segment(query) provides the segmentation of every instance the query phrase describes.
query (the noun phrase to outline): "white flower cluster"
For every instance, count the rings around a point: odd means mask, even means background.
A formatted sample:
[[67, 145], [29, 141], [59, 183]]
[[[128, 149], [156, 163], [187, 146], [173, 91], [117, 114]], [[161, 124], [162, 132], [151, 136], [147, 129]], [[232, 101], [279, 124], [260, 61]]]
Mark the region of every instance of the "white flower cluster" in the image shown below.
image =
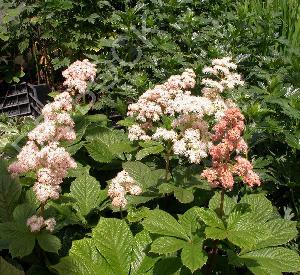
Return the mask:
[[65, 78], [64, 85], [67, 86], [69, 91], [71, 92], [75, 91], [81, 93], [79, 94], [84, 94], [86, 93], [88, 81], [94, 81], [96, 74], [97, 70], [96, 69], [96, 65], [89, 62], [90, 61], [86, 59], [82, 61], [78, 60], [70, 65], [66, 70], [62, 72], [62, 74]]
[[230, 99], [225, 100], [220, 94], [226, 90], [230, 90], [238, 86], [243, 86], [244, 82], [241, 77], [241, 75], [235, 72], [237, 65], [232, 62], [230, 57], [225, 57], [221, 59], [213, 59], [211, 67], [205, 67], [202, 73], [210, 75], [210, 78], [205, 78], [201, 81], [204, 86], [202, 90], [203, 96], [209, 98], [212, 103], [214, 111], [214, 115], [217, 120], [221, 119], [224, 115], [224, 113], [227, 109], [236, 107], [234, 103]]
[[38, 232], [43, 228], [51, 232], [53, 232], [56, 224], [56, 222], [54, 218], [51, 218], [44, 220], [44, 218], [40, 216], [34, 215], [33, 216], [27, 219], [27, 225], [30, 229], [31, 232]]
[[[138, 124], [129, 127], [129, 140], [160, 140], [171, 143], [175, 154], [188, 157], [191, 162], [195, 163], [199, 163], [202, 157], [207, 155], [207, 151], [209, 147], [208, 138], [207, 126], [203, 119], [205, 115], [211, 115], [213, 111], [213, 106], [210, 99], [205, 97], [193, 96], [189, 90], [195, 86], [195, 80], [196, 76], [192, 69], [188, 69], [181, 75], [171, 76], [164, 84], [155, 86], [154, 88], [145, 92], [139, 99], [137, 103], [129, 105], [128, 115], [136, 118]], [[173, 121], [171, 130], [165, 129], [161, 122], [163, 116], [171, 117]], [[189, 130], [197, 134], [192, 139], [188, 136]], [[198, 143], [202, 143], [200, 148]]]
[[[221, 118], [226, 110], [235, 106], [231, 100], [225, 100], [220, 94], [226, 90], [230, 90], [236, 86], [244, 84], [240, 75], [233, 71], [237, 68], [236, 64], [232, 63], [230, 57], [212, 60], [212, 67], [207, 67], [202, 70], [206, 74], [210, 74], [212, 78], [206, 78], [201, 81], [204, 86], [202, 90], [203, 96], [193, 96], [190, 91], [196, 84], [195, 80], [196, 76], [192, 69], [186, 69], [182, 75], [175, 75], [170, 77], [164, 84], [158, 85], [142, 94], [136, 103], [129, 105], [127, 115], [135, 118], [137, 123], [128, 128], [129, 134], [128, 136], [131, 141], [137, 140], [147, 141], [148, 140], [160, 140], [166, 142], [171, 143], [174, 154], [187, 157], [191, 163], [200, 163], [203, 158], [207, 157], [209, 149], [211, 145], [206, 117], [213, 115], [217, 120]], [[164, 116], [172, 119], [172, 129], [168, 129], [164, 128], [163, 121]]]
[[207, 141], [203, 141], [201, 135], [200, 131], [197, 129], [188, 128], [183, 134], [183, 138], [180, 139], [174, 142], [173, 149], [174, 153], [177, 155], [181, 155], [187, 157], [191, 163], [200, 163], [202, 159], [207, 157], [208, 155], [208, 151], [212, 144], [211, 142]]
[[124, 169], [123, 171], [119, 172], [115, 178], [113, 178], [108, 190], [108, 194], [109, 196], [112, 200], [112, 205], [116, 207], [122, 208], [126, 207], [127, 203], [126, 196], [125, 198], [126, 193], [128, 193], [132, 195], [139, 195], [143, 192], [140, 186], [136, 184], [136, 181], [131, 177], [129, 175]]

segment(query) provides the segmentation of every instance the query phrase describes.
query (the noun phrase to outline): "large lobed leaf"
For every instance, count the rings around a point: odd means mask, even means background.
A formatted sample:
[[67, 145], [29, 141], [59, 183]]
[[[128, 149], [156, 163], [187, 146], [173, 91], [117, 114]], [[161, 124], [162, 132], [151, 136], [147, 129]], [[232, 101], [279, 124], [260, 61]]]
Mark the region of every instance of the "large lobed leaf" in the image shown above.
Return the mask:
[[117, 158], [124, 159], [123, 153], [130, 152], [134, 149], [133, 148], [129, 140], [123, 131], [115, 130], [108, 130], [98, 134], [95, 138], [91, 139], [89, 143], [85, 145], [86, 148], [93, 159], [99, 162], [108, 163]]
[[87, 215], [91, 210], [99, 206], [99, 205], [106, 197], [106, 192], [101, 190], [99, 182], [95, 178], [91, 176], [87, 173], [84, 173], [73, 181], [70, 188], [70, 196], [76, 199], [75, 209], [83, 216]]
[[166, 212], [158, 209], [154, 209], [156, 210], [149, 211], [147, 215], [147, 216], [143, 222], [143, 225], [145, 229], [152, 233], [164, 235], [168, 236], [177, 237], [185, 240], [189, 240], [189, 237], [184, 228], [181, 224], [178, 223], [176, 219]]
[[275, 274], [279, 274], [279, 272], [295, 272], [300, 271], [300, 258], [297, 252], [286, 248], [280, 247], [272, 247], [268, 248], [264, 248], [259, 250], [249, 252], [244, 254], [239, 257], [253, 273], [258, 275], [263, 274], [269, 274], [271, 275]]
[[25, 274], [24, 271], [22, 271], [18, 269], [14, 266], [6, 261], [1, 257], [0, 258], [0, 274], [7, 275], [23, 275]]
[[133, 244], [132, 259], [131, 266], [131, 270], [130, 274], [135, 275], [145, 274], [151, 270], [156, 262], [159, 260], [159, 257], [149, 257], [146, 253], [150, 244], [152, 240], [149, 234], [146, 230], [143, 230], [135, 235], [134, 237]]
[[186, 244], [183, 248], [181, 254], [181, 259], [183, 264], [187, 267], [193, 272], [198, 269], [199, 269], [206, 263], [208, 258], [206, 253], [207, 252], [203, 251], [202, 245], [203, 247], [203, 239], [196, 239], [196, 240], [190, 243], [186, 243]]
[[113, 218], [110, 219], [106, 218], [101, 218], [100, 221], [93, 231], [93, 240], [95, 245], [101, 254], [105, 259], [115, 274], [124, 275], [128, 275], [130, 268], [132, 253], [132, 249], [133, 237], [131, 232], [125, 221]]
[[1, 173], [0, 180], [0, 221], [5, 222], [11, 220], [13, 211], [16, 206], [18, 201], [21, 194], [22, 189], [20, 184], [14, 180], [7, 174], [5, 174]]
[[175, 252], [183, 248], [187, 243], [186, 241], [174, 237], [164, 236], [165, 237], [160, 237], [153, 241], [152, 245], [151, 246], [151, 252], [153, 252], [159, 254], [167, 254]]
[[164, 174], [164, 170], [161, 169], [155, 170], [150, 169], [149, 167], [141, 162], [135, 161], [136, 162], [130, 161], [123, 163], [123, 169], [127, 172], [128, 172], [131, 177], [135, 179], [137, 183], [141, 186], [143, 190], [157, 185], [160, 178], [162, 178]]
[[73, 241], [72, 247], [69, 253], [69, 256], [62, 258], [60, 262], [56, 265], [51, 267], [56, 270], [59, 274], [64, 275], [74, 274], [75, 275], [93, 275], [97, 274], [110, 275], [116, 275], [111, 269], [106, 261], [101, 255], [96, 248], [93, 240], [89, 238], [85, 238], [81, 240]]
[[61, 246], [60, 240], [56, 236], [52, 235], [47, 231], [43, 230], [37, 233], [32, 233], [27, 226], [26, 222], [28, 218], [35, 214], [35, 209], [33, 205], [27, 204], [23, 204], [17, 206], [13, 213], [13, 222], [0, 223], [0, 238], [8, 241], [8, 245], [9, 251], [13, 258], [18, 257], [23, 257], [31, 254], [35, 246], [36, 240], [37, 240], [39, 244], [45, 251], [57, 253]]

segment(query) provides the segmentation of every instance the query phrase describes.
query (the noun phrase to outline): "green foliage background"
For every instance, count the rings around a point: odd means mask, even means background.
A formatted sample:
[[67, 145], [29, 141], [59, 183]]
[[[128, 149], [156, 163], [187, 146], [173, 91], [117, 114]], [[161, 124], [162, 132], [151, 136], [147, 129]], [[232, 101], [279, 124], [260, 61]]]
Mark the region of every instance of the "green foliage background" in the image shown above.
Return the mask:
[[[18, 274], [23, 267], [27, 274], [88, 274], [192, 274], [206, 274], [209, 270], [203, 266], [210, 252], [203, 248], [212, 246], [212, 240], [219, 239], [219, 247], [224, 253], [218, 254], [215, 270], [224, 274], [242, 274], [248, 270], [255, 274], [277, 274], [298, 271], [296, 251], [300, 250], [296, 238], [300, 214], [300, 21], [300, 3], [296, 0], [199, 1], [195, 0], [92, 1], [84, 0], [11, 1], [3, 0], [0, 4], [0, 81], [10, 83], [24, 81], [35, 82], [47, 82], [60, 91], [62, 82], [61, 71], [76, 59], [88, 58], [98, 65], [97, 81], [88, 88], [97, 95], [97, 101], [86, 115], [75, 114], [77, 140], [67, 148], [80, 165], [77, 171], [71, 171], [65, 184], [62, 198], [48, 207], [46, 213], [59, 221], [55, 235], [32, 236], [17, 219], [31, 214], [30, 210], [36, 207], [29, 187], [35, 181], [30, 174], [19, 182], [12, 181], [4, 172], [1, 180], [0, 216], [1, 220], [0, 246], [1, 250], [0, 271]], [[200, 169], [174, 159], [172, 163], [173, 182], [162, 182], [163, 159], [158, 155], [162, 150], [161, 144], [143, 145], [141, 150], [129, 142], [124, 131], [116, 129], [116, 120], [125, 116], [128, 104], [150, 87], [191, 66], [201, 80], [201, 70], [211, 59], [229, 55], [235, 59], [247, 85], [235, 91], [231, 96], [238, 104], [247, 119], [246, 139], [250, 146], [250, 156], [264, 183], [261, 188], [253, 191], [241, 186], [226, 196], [224, 216], [220, 217], [217, 209], [220, 193], [214, 194], [198, 177]], [[111, 208], [105, 191], [106, 183], [122, 168], [129, 172], [146, 191], [141, 197], [129, 198], [128, 215]], [[9, 159], [17, 154], [11, 146], [17, 135], [25, 133], [34, 126], [25, 120], [24, 125], [1, 118], [1, 157]], [[199, 84], [192, 92], [200, 94]], [[119, 236], [118, 243], [113, 241], [115, 236]], [[13, 198], [2, 194], [16, 194]], [[258, 209], [252, 205], [260, 205], [262, 210]], [[27, 242], [15, 242], [25, 238]], [[226, 254], [229, 260], [223, 260]]]

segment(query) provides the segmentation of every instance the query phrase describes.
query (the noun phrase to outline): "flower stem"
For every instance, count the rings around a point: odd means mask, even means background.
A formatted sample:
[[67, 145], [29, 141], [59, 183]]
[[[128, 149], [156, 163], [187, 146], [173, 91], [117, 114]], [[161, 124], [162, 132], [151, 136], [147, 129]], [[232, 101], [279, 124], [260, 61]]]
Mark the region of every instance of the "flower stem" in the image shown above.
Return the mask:
[[222, 218], [224, 213], [224, 203], [225, 189], [222, 189], [221, 194], [220, 205], [219, 212], [220, 218]]
[[[213, 247], [211, 251], [211, 259], [210, 264], [208, 270], [208, 274], [212, 274], [213, 268], [215, 264], [216, 260], [216, 258], [218, 251], [219, 240], [215, 240], [214, 243]], [[221, 220], [224, 214], [224, 205], [225, 189], [222, 189], [221, 194], [220, 202], [219, 213]]]
[[170, 165], [170, 151], [167, 151], [165, 158], [166, 163], [165, 172], [165, 179], [167, 182], [168, 178]]
[[41, 206], [40, 211], [41, 216], [44, 217], [44, 208], [45, 206], [42, 202]]

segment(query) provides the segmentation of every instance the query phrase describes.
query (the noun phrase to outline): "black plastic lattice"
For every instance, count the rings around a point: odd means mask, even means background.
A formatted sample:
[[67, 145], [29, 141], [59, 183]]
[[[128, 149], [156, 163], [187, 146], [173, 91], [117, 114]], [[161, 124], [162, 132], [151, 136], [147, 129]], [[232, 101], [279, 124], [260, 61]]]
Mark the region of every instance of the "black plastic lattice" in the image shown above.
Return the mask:
[[7, 86], [9, 85], [1, 85], [0, 90], [0, 113], [6, 113], [9, 117], [30, 115], [37, 116], [41, 114], [41, 110], [46, 102], [48, 97], [50, 90], [49, 86], [44, 84], [40, 85], [33, 85], [25, 83], [20, 83], [22, 84]]

